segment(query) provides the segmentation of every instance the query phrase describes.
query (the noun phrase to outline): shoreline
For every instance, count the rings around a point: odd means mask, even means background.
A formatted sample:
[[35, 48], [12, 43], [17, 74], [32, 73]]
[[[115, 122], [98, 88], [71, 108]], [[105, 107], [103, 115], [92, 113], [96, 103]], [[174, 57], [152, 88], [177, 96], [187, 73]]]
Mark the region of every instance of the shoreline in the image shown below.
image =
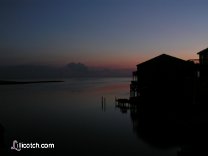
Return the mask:
[[50, 80], [46, 81], [48, 80], [42, 81], [8, 81], [0, 80], [0, 85], [13, 85], [22, 84], [26, 84], [41, 83], [54, 83], [59, 82], [63, 82], [65, 81], [59, 80]]

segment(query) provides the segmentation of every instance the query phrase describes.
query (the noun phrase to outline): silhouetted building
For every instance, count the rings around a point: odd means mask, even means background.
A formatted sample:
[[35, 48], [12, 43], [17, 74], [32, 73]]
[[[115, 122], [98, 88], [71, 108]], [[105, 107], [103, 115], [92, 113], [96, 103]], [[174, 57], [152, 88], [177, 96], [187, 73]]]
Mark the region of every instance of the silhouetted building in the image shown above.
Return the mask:
[[199, 56], [199, 60], [200, 64], [208, 64], [208, 48], [205, 49], [197, 53]]
[[133, 72], [133, 79], [130, 85], [130, 99], [134, 99], [139, 97], [142, 98], [156, 98], [160, 96], [164, 96], [164, 100], [170, 99], [173, 100], [175, 95], [179, 99], [188, 100], [192, 99], [192, 103], [202, 103], [206, 96], [207, 96], [205, 92], [208, 88], [208, 48], [198, 53], [199, 55], [199, 59], [193, 59], [188, 61], [178, 58], [165, 54], [160, 55], [137, 65], [137, 70]]
[[199, 77], [201, 77], [203, 79], [207, 79], [208, 75], [208, 48], [205, 49], [197, 53], [199, 56], [199, 66], [198, 64], [197, 69]]
[[[133, 81], [131, 82], [130, 89], [130, 97], [145, 96], [148, 92], [148, 96], [151, 92], [152, 95], [157, 95], [157, 94], [170, 92], [174, 93], [177, 89], [187, 87], [191, 87], [187, 85], [187, 81], [192, 81], [192, 79], [196, 74], [194, 70], [194, 63], [192, 62], [183, 60], [169, 55], [163, 54], [154, 58], [142, 63], [137, 65], [137, 71], [133, 72]], [[175, 93], [179, 93], [180, 90]]]

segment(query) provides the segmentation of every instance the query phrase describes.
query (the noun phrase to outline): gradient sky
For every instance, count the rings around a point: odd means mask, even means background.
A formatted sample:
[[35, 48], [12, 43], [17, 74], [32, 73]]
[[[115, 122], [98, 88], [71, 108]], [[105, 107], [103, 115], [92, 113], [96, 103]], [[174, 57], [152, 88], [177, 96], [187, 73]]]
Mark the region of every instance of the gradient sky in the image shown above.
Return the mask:
[[63, 65], [72, 62], [80, 62], [90, 66], [103, 67], [113, 67], [132, 68], [139, 63], [162, 53], [166, 53], [184, 59], [197, 58], [196, 53], [208, 46], [208, 1], [206, 0], [0, 0], [0, 65], [32, 64]]

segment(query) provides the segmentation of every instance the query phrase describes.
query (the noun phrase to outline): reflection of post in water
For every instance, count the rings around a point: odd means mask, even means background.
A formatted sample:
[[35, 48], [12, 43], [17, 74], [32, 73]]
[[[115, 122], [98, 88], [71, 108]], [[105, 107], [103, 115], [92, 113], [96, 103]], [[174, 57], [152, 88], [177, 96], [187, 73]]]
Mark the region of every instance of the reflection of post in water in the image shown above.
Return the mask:
[[106, 107], [106, 98], [102, 96], [101, 101], [102, 111], [104, 111], [105, 113]]
[[3, 152], [4, 148], [4, 128], [0, 123], [0, 154]]

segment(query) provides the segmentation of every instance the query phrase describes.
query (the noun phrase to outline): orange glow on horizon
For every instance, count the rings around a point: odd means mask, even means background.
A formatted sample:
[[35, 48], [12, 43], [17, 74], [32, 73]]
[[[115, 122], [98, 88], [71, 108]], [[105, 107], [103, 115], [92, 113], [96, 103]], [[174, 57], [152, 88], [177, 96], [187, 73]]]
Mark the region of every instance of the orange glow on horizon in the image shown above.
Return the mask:
[[154, 52], [142, 54], [138, 52], [139, 53], [121, 55], [111, 56], [107, 55], [102, 57], [103, 56], [98, 56], [98, 55], [87, 58], [87, 57], [88, 56], [74, 59], [72, 59], [68, 56], [69, 57], [64, 57], [58, 60], [54, 61], [54, 64], [62, 66], [67, 64], [71, 62], [78, 63], [82, 63], [86, 65], [87, 66], [94, 68], [98, 68], [117, 69], [132, 69], [132, 70], [136, 69], [136, 65], [146, 61], [164, 53], [178, 58], [186, 60], [193, 59], [198, 59], [197, 50], [188, 51], [190, 50], [188, 49], [186, 49], [182, 52], [178, 51], [164, 52]]

